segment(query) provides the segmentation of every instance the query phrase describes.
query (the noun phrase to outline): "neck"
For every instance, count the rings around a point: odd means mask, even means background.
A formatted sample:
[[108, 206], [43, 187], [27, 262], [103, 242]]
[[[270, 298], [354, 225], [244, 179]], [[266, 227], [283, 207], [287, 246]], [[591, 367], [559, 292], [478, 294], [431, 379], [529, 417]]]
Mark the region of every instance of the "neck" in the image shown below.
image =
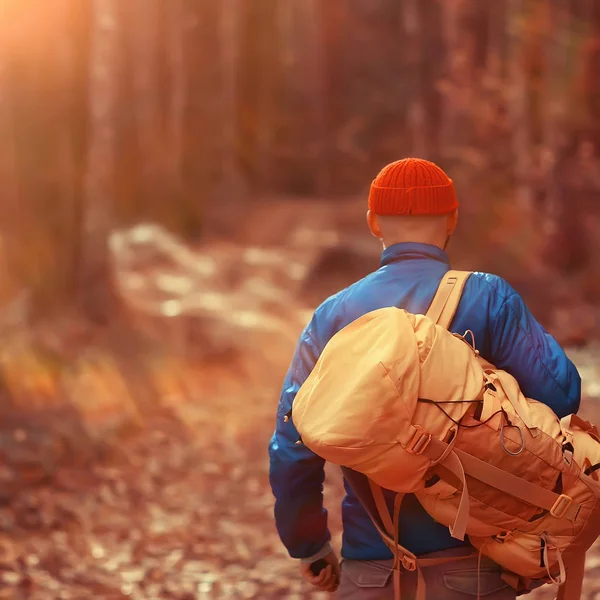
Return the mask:
[[443, 249], [447, 246], [449, 226], [448, 216], [440, 215], [410, 216], [404, 215], [400, 216], [376, 216], [380, 236], [384, 241], [386, 247], [399, 243], [417, 243], [431, 245]]
[[435, 246], [443, 250], [445, 250], [450, 239], [448, 235], [444, 240], [438, 238], [434, 239], [426, 238], [412, 238], [408, 239], [404, 238], [390, 238], [380, 239], [384, 250], [388, 247], [396, 244], [403, 243], [415, 243], [428, 245]]

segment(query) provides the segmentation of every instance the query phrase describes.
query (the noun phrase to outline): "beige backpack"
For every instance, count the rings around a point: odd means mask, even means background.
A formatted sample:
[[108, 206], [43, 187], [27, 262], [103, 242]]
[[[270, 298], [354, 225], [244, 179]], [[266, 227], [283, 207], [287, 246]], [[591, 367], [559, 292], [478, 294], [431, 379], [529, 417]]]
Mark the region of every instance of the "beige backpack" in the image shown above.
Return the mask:
[[[450, 271], [442, 281], [426, 317], [395, 308], [385, 308], [366, 314], [339, 331], [326, 346], [315, 367], [294, 400], [292, 418], [304, 444], [323, 459], [369, 476], [373, 510], [365, 506], [387, 545], [394, 552], [395, 590], [399, 599], [399, 568], [415, 570], [432, 563], [432, 559], [420, 559], [398, 544], [397, 523], [402, 494], [414, 493], [433, 519], [448, 526], [453, 537], [463, 540], [466, 534], [479, 555], [486, 555], [504, 568], [504, 579], [521, 593], [548, 581], [560, 586], [559, 598], [566, 600], [580, 599], [586, 552], [600, 534], [600, 486], [596, 469], [600, 463], [600, 438], [596, 428], [573, 414], [560, 421], [548, 406], [524, 397], [514, 377], [484, 361], [468, 338], [447, 332], [469, 273]], [[398, 492], [393, 518], [387, 508], [381, 487]], [[419, 577], [418, 599], [425, 598], [423, 578]]]

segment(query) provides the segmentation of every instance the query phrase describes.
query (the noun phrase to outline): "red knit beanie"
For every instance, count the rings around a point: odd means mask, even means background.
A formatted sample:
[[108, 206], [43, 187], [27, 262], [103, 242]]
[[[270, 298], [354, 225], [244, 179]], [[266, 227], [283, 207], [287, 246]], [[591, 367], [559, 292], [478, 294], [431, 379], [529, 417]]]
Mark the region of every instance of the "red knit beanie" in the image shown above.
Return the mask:
[[369, 210], [378, 215], [440, 215], [449, 213], [458, 207], [458, 203], [453, 183], [443, 170], [433, 163], [422, 159], [412, 158], [407, 158], [392, 163], [383, 168], [372, 183], [368, 202]]

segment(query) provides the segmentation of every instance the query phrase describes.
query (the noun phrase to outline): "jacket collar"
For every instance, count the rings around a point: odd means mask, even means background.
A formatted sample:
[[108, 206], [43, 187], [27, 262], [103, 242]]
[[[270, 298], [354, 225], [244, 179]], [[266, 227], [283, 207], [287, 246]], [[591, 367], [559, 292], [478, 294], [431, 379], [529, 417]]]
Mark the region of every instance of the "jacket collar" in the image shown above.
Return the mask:
[[410, 242], [405, 243], [397, 243], [386, 248], [383, 252], [381, 258], [380, 267], [390, 264], [406, 260], [424, 259], [435, 260], [450, 265], [449, 258], [445, 251], [438, 247], [433, 245]]

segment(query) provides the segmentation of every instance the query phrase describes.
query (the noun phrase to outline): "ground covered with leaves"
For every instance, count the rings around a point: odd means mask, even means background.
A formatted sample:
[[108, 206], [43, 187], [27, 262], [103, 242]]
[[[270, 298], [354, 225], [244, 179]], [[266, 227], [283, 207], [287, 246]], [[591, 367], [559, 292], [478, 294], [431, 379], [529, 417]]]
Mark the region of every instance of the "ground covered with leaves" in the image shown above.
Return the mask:
[[[59, 410], [49, 422], [48, 412], [24, 411], [26, 390], [4, 383], [18, 411], [0, 425], [0, 449], [3, 461], [0, 474], [0, 597], [18, 600], [157, 599], [236, 598], [318, 598], [299, 577], [296, 564], [287, 555], [276, 534], [272, 514], [273, 500], [268, 482], [268, 446], [281, 379], [292, 350], [291, 340], [281, 341], [279, 334], [260, 339], [269, 355], [222, 348], [186, 369], [175, 359], [140, 354], [136, 365], [108, 361], [107, 348], [95, 347], [94, 362], [80, 349], [76, 362], [63, 367], [53, 354], [54, 369], [48, 388], [53, 396], [60, 395], [66, 375], [77, 373], [79, 427], [74, 427], [73, 412]], [[43, 376], [49, 374], [43, 353], [24, 342], [13, 347], [12, 361], [2, 365], [13, 375], [23, 356], [37, 355], [24, 379], [30, 398], [40, 398]], [[154, 399], [133, 403], [132, 390], [140, 395], [143, 388], [133, 386], [132, 372], [143, 378]], [[327, 490], [328, 497], [340, 503], [339, 475], [335, 471]], [[135, 421], [115, 434], [119, 420]], [[96, 408], [105, 395], [110, 401], [102, 412]], [[332, 518], [332, 528], [339, 533], [339, 518]], [[97, 448], [102, 435], [111, 442]], [[119, 341], [109, 334], [103, 343]]]
[[[298, 235], [298, 246], [289, 257], [279, 250], [270, 252], [248, 246], [243, 252], [223, 246], [201, 256], [189, 255], [168, 238], [160, 240], [173, 265], [156, 272], [156, 256], [147, 257], [152, 268], [145, 270], [138, 260], [118, 271], [123, 287], [131, 290], [126, 324], [139, 334], [124, 333], [122, 325], [91, 339], [84, 326], [54, 327], [35, 336], [5, 337], [0, 353], [0, 518], [0, 599], [30, 600], [197, 599], [325, 600], [330, 595], [316, 593], [300, 578], [296, 562], [290, 559], [277, 536], [273, 520], [273, 498], [269, 487], [267, 450], [281, 384], [297, 338], [315, 300], [328, 292], [324, 288], [300, 306], [298, 300], [343, 263], [359, 264], [360, 247], [319, 261], [312, 238]], [[597, 367], [600, 348], [588, 348], [572, 352], [584, 379], [584, 415], [599, 423], [600, 377]], [[325, 495], [335, 547], [339, 549], [341, 528], [339, 509], [342, 491], [340, 472], [328, 465]], [[600, 550], [589, 554], [585, 599], [600, 598]], [[535, 592], [536, 600], [553, 598], [552, 589]], [[368, 270], [370, 257], [361, 268]]]
[[[38, 482], [6, 500], [0, 508], [0, 597], [18, 600], [155, 599], [194, 600], [199, 598], [230, 599], [326, 599], [328, 595], [315, 593], [300, 579], [295, 562], [288, 558], [275, 532], [272, 516], [272, 498], [269, 487], [266, 447], [272, 424], [272, 410], [277, 399], [253, 394], [232, 396], [226, 393], [223, 397], [160, 408], [147, 419], [145, 428], [129, 435], [120, 446], [92, 464], [59, 468], [47, 482]], [[326, 496], [337, 546], [340, 529], [338, 508], [341, 497], [339, 475], [329, 469]], [[596, 598], [600, 590], [600, 553], [590, 554], [585, 598]], [[550, 590], [535, 594], [537, 598], [552, 598]]]
[[272, 526], [272, 501], [268, 485], [264, 431], [255, 440], [216, 435], [191, 411], [186, 423], [181, 418], [182, 411], [163, 411], [149, 419], [147, 431], [132, 436], [114, 454], [92, 468], [59, 468], [50, 485], [39, 484], [20, 494], [0, 508], [0, 598], [41, 600], [68, 599], [161, 599], [192, 600], [198, 598], [303, 598], [312, 597], [297, 575], [294, 563], [286, 557]]

